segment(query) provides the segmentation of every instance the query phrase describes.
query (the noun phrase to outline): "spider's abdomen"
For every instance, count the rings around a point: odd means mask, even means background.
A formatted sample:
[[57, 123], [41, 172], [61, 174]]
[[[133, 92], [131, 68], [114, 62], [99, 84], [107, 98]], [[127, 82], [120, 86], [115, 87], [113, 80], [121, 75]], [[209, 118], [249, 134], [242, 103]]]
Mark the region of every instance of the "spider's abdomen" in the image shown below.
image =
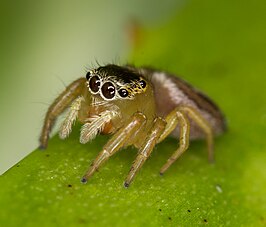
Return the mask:
[[[219, 134], [225, 131], [226, 126], [224, 117], [219, 108], [205, 95], [190, 85], [186, 82], [177, 77], [164, 72], [152, 70], [153, 69], [141, 69], [145, 73], [152, 84], [154, 89], [154, 94], [156, 106], [156, 114], [159, 116], [164, 117], [168, 115], [174, 109], [179, 106], [188, 106], [192, 107], [196, 110], [208, 121], [212, 128], [215, 134]], [[201, 129], [197, 125], [197, 124], [190, 119], [191, 125], [191, 133], [190, 138], [192, 139], [203, 138], [205, 135]], [[177, 127], [172, 134], [175, 136], [179, 134], [179, 130]]]

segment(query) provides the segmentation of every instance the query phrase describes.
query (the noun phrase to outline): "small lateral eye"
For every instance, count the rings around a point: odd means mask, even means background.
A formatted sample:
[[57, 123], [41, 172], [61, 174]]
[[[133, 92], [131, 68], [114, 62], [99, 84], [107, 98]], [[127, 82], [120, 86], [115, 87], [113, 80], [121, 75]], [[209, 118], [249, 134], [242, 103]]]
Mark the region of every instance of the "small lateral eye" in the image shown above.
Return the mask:
[[112, 99], [115, 95], [115, 89], [114, 85], [110, 82], [105, 82], [107, 83], [104, 83], [101, 89], [102, 93], [103, 94], [105, 98], [110, 99]]
[[89, 86], [92, 92], [97, 93], [99, 91], [100, 83], [101, 83], [99, 77], [97, 76], [93, 76], [91, 79], [90, 77]]
[[144, 88], [146, 87], [146, 82], [143, 80], [141, 80], [140, 83], [141, 87]]
[[124, 98], [128, 96], [128, 94], [129, 94], [127, 90], [122, 88], [122, 90], [121, 88], [118, 92], [120, 96]]
[[86, 78], [88, 81], [91, 75], [91, 72], [89, 70], [86, 75]]

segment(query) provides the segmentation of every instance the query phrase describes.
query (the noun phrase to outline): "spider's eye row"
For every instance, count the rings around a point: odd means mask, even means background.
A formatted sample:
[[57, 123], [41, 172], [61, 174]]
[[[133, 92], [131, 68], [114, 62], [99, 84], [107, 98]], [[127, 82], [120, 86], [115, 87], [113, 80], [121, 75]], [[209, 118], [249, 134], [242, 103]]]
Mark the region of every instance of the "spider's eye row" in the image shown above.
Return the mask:
[[121, 88], [123, 89], [121, 89], [118, 91], [119, 95], [123, 98], [127, 97], [129, 95], [128, 90]]
[[98, 76], [93, 76], [91, 79], [90, 77], [89, 86], [92, 92], [97, 93], [99, 91], [100, 85], [101, 84], [100, 80]]
[[110, 82], [106, 82], [106, 84], [105, 82], [101, 88], [102, 93], [104, 97], [108, 99], [112, 99], [115, 95], [115, 89], [114, 85]]
[[146, 82], [143, 80], [141, 80], [140, 83], [141, 87], [144, 88], [146, 87]]
[[88, 81], [91, 75], [91, 72], [89, 70], [86, 75], [86, 78]]

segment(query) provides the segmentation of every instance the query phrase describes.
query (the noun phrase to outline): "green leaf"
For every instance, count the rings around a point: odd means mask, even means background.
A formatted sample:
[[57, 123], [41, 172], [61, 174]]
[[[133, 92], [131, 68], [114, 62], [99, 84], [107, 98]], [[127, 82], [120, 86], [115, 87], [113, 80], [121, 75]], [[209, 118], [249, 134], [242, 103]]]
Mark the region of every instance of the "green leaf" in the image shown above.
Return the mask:
[[245, 3], [237, 1], [189, 1], [168, 24], [155, 29], [145, 30], [141, 44], [134, 51], [131, 61], [138, 65], [150, 65], [183, 75], [183, 78], [205, 91], [221, 106], [228, 120], [229, 129], [227, 133], [215, 140], [216, 163], [211, 166], [207, 161], [206, 146], [204, 141], [193, 142], [188, 150], [166, 173], [162, 178], [157, 172], [178, 145], [177, 140], [169, 138], [157, 146], [151, 157], [143, 167], [131, 186], [127, 190], [123, 186], [123, 181], [136, 154], [136, 149], [125, 149], [110, 159], [86, 185], [79, 183], [82, 175], [108, 139], [108, 137], [100, 136], [91, 143], [83, 145], [78, 142], [79, 132], [79, 124], [68, 140], [62, 141], [56, 136], [51, 139], [48, 149], [44, 152], [36, 150], [0, 177], [0, 202], [1, 206], [0, 219], [1, 226], [63, 226], [91, 225], [100, 226], [194, 226], [206, 224], [213, 226], [266, 226], [266, 158], [265, 153], [266, 143], [264, 137], [266, 125], [265, 74], [266, 44], [265, 15], [266, 5], [263, 0]]

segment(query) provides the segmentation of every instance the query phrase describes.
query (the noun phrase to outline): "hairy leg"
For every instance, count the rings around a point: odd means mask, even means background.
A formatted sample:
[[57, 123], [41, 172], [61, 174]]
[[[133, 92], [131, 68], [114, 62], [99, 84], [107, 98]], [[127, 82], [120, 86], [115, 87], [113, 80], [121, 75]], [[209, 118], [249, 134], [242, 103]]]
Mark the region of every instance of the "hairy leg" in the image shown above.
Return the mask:
[[179, 142], [179, 147], [167, 161], [167, 163], [161, 168], [160, 173], [161, 174], [162, 174], [179, 158], [187, 149], [189, 145], [189, 137], [190, 125], [185, 113], [179, 110], [180, 111], [176, 111], [176, 118], [179, 124], [180, 133]]
[[81, 97], [76, 98], [72, 103], [69, 111], [67, 115], [60, 128], [59, 135], [61, 139], [65, 139], [70, 133], [71, 132], [73, 123], [74, 123], [78, 116], [78, 114], [82, 104], [82, 101], [84, 101], [84, 97], [83, 96], [79, 96]]
[[208, 150], [208, 159], [210, 163], [214, 162], [214, 152], [213, 137], [214, 135], [213, 130], [211, 126], [202, 116], [202, 115], [193, 108], [184, 106], [183, 106], [179, 108], [188, 114], [197, 124], [203, 131], [206, 135], [206, 138]]
[[40, 149], [44, 149], [47, 147], [49, 138], [49, 134], [54, 124], [57, 117], [69, 106], [71, 102], [83, 93], [85, 87], [86, 79], [84, 78], [79, 78], [79, 79], [73, 82], [68, 86], [66, 88], [55, 100], [51, 105], [48, 110], [45, 118], [44, 123], [39, 141], [40, 141], [40, 145], [39, 147]]
[[174, 153], [164, 166], [160, 169], [160, 174], [162, 174], [186, 151], [189, 145], [189, 135], [190, 131], [189, 126], [189, 121], [186, 116], [190, 116], [198, 125], [203, 130], [206, 135], [206, 136], [208, 147], [209, 160], [212, 161], [213, 159], [213, 134], [211, 126], [208, 123], [201, 115], [202, 114], [198, 113], [194, 108], [191, 107], [182, 106], [178, 107], [173, 111], [166, 117], [167, 124], [165, 132], [162, 135], [159, 140], [159, 143], [174, 130], [178, 123], [179, 123], [180, 133], [180, 143], [179, 147]]
[[158, 143], [162, 142], [170, 133], [172, 133], [173, 130], [177, 127], [179, 119], [178, 118], [176, 113], [177, 111], [176, 109], [174, 110], [167, 115], [165, 119], [166, 123], [165, 129], [164, 131], [159, 138], [157, 142]]
[[116, 153], [127, 141], [127, 140], [131, 138], [131, 136], [137, 132], [144, 126], [146, 122], [146, 118], [143, 114], [139, 113], [135, 113], [127, 124], [115, 133], [113, 136], [107, 143], [103, 148], [103, 149], [96, 158], [88, 170], [83, 177], [82, 180], [83, 183], [86, 183], [87, 181], [103, 163], [109, 159], [109, 157]]
[[136, 174], [150, 155], [153, 149], [156, 144], [158, 139], [164, 130], [165, 128], [166, 122], [161, 118], [156, 118], [154, 122], [152, 127], [149, 132], [148, 135], [143, 143], [143, 144], [139, 150], [138, 156], [137, 157], [134, 162], [126, 179], [124, 185], [125, 187], [129, 187], [130, 184], [134, 178]]

